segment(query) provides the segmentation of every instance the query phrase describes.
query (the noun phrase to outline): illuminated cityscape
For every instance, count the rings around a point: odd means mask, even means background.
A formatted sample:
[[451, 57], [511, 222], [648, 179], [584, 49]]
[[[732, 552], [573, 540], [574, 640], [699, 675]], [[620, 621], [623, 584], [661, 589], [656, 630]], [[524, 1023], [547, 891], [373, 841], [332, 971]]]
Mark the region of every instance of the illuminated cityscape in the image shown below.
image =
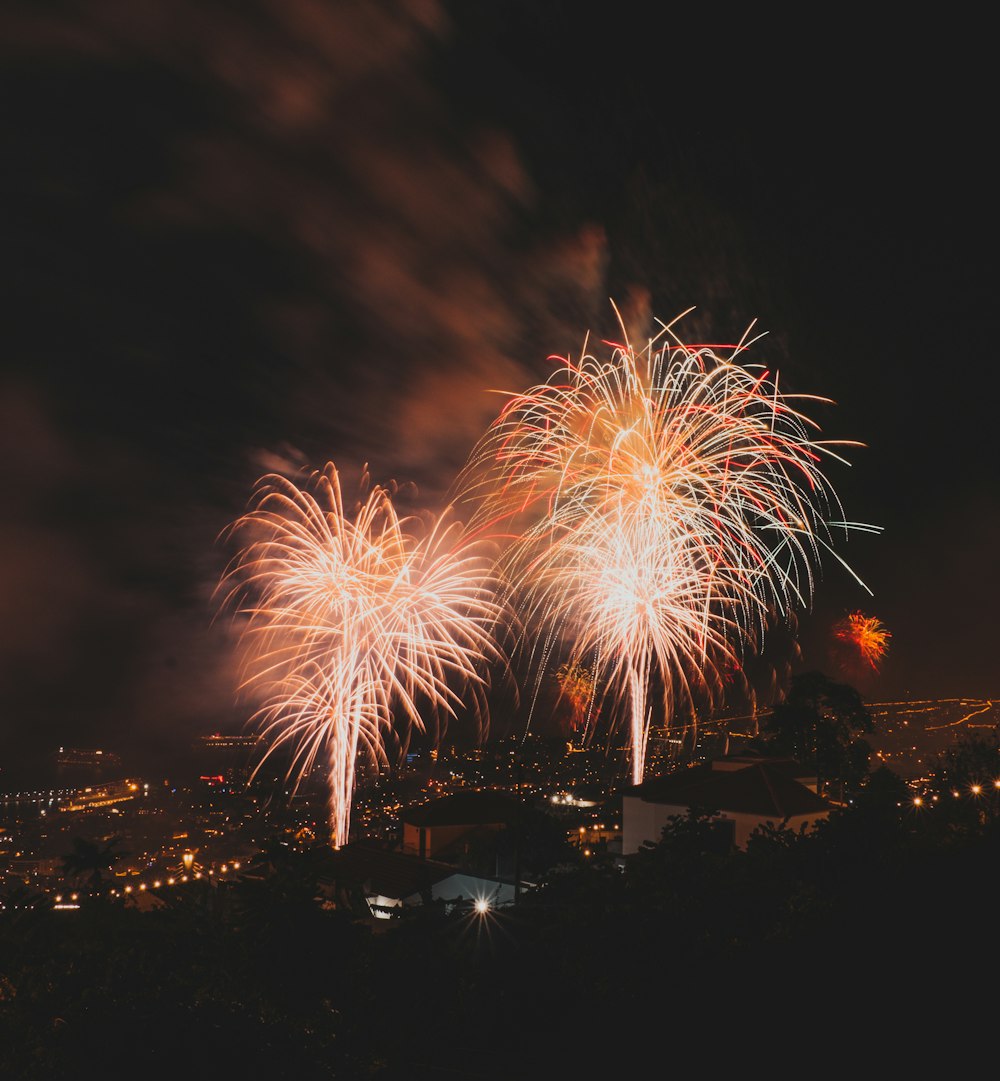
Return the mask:
[[[59, 899], [73, 889], [62, 868], [74, 836], [121, 841], [123, 855], [108, 878], [111, 895], [121, 896], [182, 885], [190, 881], [231, 879], [255, 859], [275, 835], [301, 847], [327, 840], [325, 776], [318, 765], [294, 793], [278, 766], [250, 781], [260, 740], [253, 736], [210, 733], [193, 743], [188, 770], [168, 778], [118, 776], [82, 785], [0, 793], [0, 871], [4, 885], [22, 884]], [[360, 781], [355, 795], [353, 840], [397, 851], [402, 845], [402, 818], [409, 809], [461, 792], [505, 792], [544, 809], [561, 823], [567, 839], [578, 846], [583, 836], [595, 849], [614, 852], [621, 821], [620, 791], [625, 784], [623, 747], [616, 756], [603, 747], [583, 748], [561, 737], [529, 737], [464, 750], [446, 743], [441, 749], [409, 754], [399, 767]], [[872, 703], [871, 769], [886, 765], [918, 794], [936, 760], [965, 737], [995, 738], [1000, 726], [1000, 701], [959, 698]], [[660, 773], [722, 754], [739, 754], [754, 733], [744, 717], [704, 721], [696, 736], [672, 729], [651, 738], [650, 765]], [[113, 751], [75, 754], [84, 766], [96, 772], [94, 762], [121, 761]]]
[[0, 374], [0, 1078], [9, 1081], [182, 1077], [263, 1081], [587, 1081], [700, 1069], [725, 1080], [757, 1070], [848, 1078], [865, 1069], [902, 1076], [988, 1067], [996, 1054], [992, 973], [1000, 952], [1000, 710], [995, 623], [1000, 601], [993, 338], [995, 311], [994, 43], [985, 20], [893, 12], [787, 12], [778, 8], [425, 0], [367, 3], [187, 0], [11, 1], [0, 10], [4, 84], [4, 359]]
[[[12, 1060], [48, 1039], [37, 1012], [57, 1008], [96, 1033], [137, 1010], [148, 1011], [136, 1055], [165, 1054], [178, 1037], [161, 1004], [180, 994], [203, 1003], [187, 1021], [190, 1040], [208, 1041], [220, 1008], [229, 1033], [246, 1031], [236, 1055], [248, 1071], [267, 1061], [270, 1075], [322, 1078], [334, 1064], [352, 1077], [357, 1054], [386, 1058], [401, 1075], [437, 1077], [457, 1055], [446, 1035], [466, 1006], [449, 996], [460, 986], [484, 1027], [468, 1045], [476, 1062], [496, 1037], [492, 1025], [508, 991], [558, 982], [561, 1006], [546, 1011], [564, 1024], [594, 999], [617, 1032], [637, 1015], [652, 1023], [659, 992], [632, 956], [687, 966], [703, 1002], [709, 969], [739, 975], [766, 953], [770, 972], [793, 978], [804, 951], [823, 974], [822, 989], [810, 999], [835, 1005], [848, 988], [871, 1011], [877, 989], [854, 987], [855, 971], [873, 939], [890, 970], [905, 964], [928, 918], [910, 908], [916, 886], [966, 955], [983, 921], [1000, 807], [999, 702], [961, 697], [872, 703], [867, 776], [846, 803], [820, 797], [808, 772], [786, 773], [783, 758], [755, 759], [753, 731], [768, 730], [772, 716], [706, 718], [692, 731], [652, 730], [644, 785], [630, 787], [627, 747], [585, 746], [564, 734], [498, 739], [480, 746], [415, 747], [392, 769], [357, 780], [349, 843], [331, 846], [327, 781], [319, 766], [292, 786], [279, 755], [257, 772], [258, 738], [214, 732], [195, 739], [171, 775], [125, 775], [0, 794], [0, 931], [8, 959], [0, 968], [0, 1022], [19, 1020]], [[416, 954], [429, 994], [407, 1009], [413, 1025], [367, 1029], [362, 1006], [412, 970]], [[966, 852], [972, 893], [959, 897], [924, 871]], [[517, 1007], [518, 1026], [547, 1051], [534, 1077], [552, 1071], [556, 1050], [539, 1015]], [[644, 1005], [599, 991], [608, 973], [644, 989]], [[149, 981], [138, 991], [125, 974], [137, 949]], [[712, 791], [717, 811], [684, 805], [687, 791]], [[681, 1008], [687, 1032], [706, 1034], [704, 1012]], [[78, 768], [98, 774], [115, 751], [104, 748]], [[113, 1006], [114, 1018], [94, 1012], [89, 987]], [[496, 1078], [492, 1069], [462, 1066], [468, 1077]], [[791, 1040], [808, 1031], [803, 1003]], [[506, 1072], [518, 1059], [513, 1049], [498, 1056]], [[253, 1015], [257, 998], [268, 1005], [264, 1021]], [[753, 797], [752, 777], [768, 787]]]

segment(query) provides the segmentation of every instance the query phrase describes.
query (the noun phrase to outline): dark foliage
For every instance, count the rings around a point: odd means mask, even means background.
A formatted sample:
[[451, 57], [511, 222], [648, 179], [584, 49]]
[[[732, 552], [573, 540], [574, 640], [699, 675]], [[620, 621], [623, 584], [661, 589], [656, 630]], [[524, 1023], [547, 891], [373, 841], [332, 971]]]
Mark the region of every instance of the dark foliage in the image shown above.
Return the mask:
[[787, 697], [764, 719], [760, 743], [769, 753], [786, 755], [816, 769], [819, 792], [841, 801], [851, 797], [863, 784], [868, 772], [871, 747], [862, 737], [874, 730], [874, 722], [858, 691], [850, 685], [833, 681], [821, 672], [806, 672], [793, 677]]
[[[909, 789], [889, 770], [873, 772], [852, 800], [811, 833], [768, 827], [756, 832], [743, 852], [722, 843], [707, 808], [673, 819], [659, 840], [621, 862], [605, 855], [559, 862], [513, 906], [486, 914], [430, 903], [379, 929], [330, 895], [329, 852], [270, 847], [241, 880], [225, 887], [198, 884], [148, 912], [111, 903], [58, 913], [24, 893], [8, 895], [0, 920], [0, 1075], [24, 1080], [74, 1074], [111, 1054], [137, 1075], [165, 1077], [185, 1065], [197, 1074], [310, 1079], [541, 1078], [555, 1074], [591, 1077], [687, 1049], [711, 1056], [714, 1070], [745, 1065], [746, 1043], [766, 1043], [791, 1061], [822, 1061], [828, 1069], [857, 1065], [865, 1033], [876, 1027], [902, 1066], [915, 1045], [898, 1020], [900, 999], [933, 996], [935, 1026], [920, 1033], [925, 1055], [960, 1011], [968, 1054], [983, 996], [956, 994], [954, 985], [991, 966], [1000, 938], [993, 912], [1000, 858], [1000, 819], [992, 814], [970, 816], [957, 830], [950, 816], [917, 812]], [[951, 779], [964, 758], [941, 764]]]
[[72, 841], [72, 851], [63, 856], [63, 868], [66, 875], [81, 881], [95, 896], [99, 896], [106, 877], [118, 861], [128, 854], [121, 847], [121, 838], [115, 836], [105, 840], [94, 841], [83, 837], [75, 837]]

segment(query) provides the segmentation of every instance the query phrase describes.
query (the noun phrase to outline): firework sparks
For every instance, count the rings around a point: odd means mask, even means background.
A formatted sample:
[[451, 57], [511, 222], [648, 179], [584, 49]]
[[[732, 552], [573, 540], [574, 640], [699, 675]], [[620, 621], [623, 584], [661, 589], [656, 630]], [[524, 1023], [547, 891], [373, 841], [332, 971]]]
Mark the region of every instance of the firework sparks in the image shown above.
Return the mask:
[[560, 697], [568, 703], [570, 712], [568, 722], [568, 730], [575, 733], [583, 727], [589, 715], [594, 698], [595, 689], [594, 676], [590, 669], [576, 661], [569, 661], [561, 665], [555, 674], [560, 690]]
[[267, 475], [258, 482], [249, 509], [230, 531], [247, 539], [224, 580], [232, 584], [226, 601], [245, 617], [243, 684], [264, 702], [255, 717], [271, 742], [265, 758], [281, 745], [293, 750], [289, 776], [298, 784], [319, 762], [329, 771], [331, 840], [338, 848], [348, 840], [355, 773], [362, 761], [379, 768], [387, 763], [384, 734], [400, 720], [425, 731], [425, 714], [444, 721], [457, 714], [462, 690], [469, 690], [477, 719], [485, 721], [486, 662], [498, 659], [491, 632], [501, 612], [494, 599], [489, 559], [469, 542], [460, 524], [446, 514], [436, 519], [399, 518], [388, 489], [373, 487], [354, 512], [346, 513], [337, 471], [331, 463], [300, 488], [280, 475]]
[[859, 611], [853, 611], [836, 623], [833, 629], [834, 640], [848, 651], [851, 657], [858, 658], [862, 664], [872, 671], [878, 671], [879, 666], [887, 652], [891, 635], [878, 618], [866, 615]]
[[642, 781], [652, 688], [659, 688], [667, 720], [682, 703], [720, 694], [720, 672], [733, 667], [746, 649], [762, 639], [770, 610], [783, 615], [810, 601], [822, 555], [832, 553], [831, 528], [875, 528], [826, 518], [840, 503], [819, 466], [825, 457], [843, 461], [832, 442], [810, 438], [816, 427], [795, 405], [798, 395], [784, 395], [766, 369], [737, 362], [753, 341], [727, 346], [684, 345], [668, 324], [661, 331], [639, 354], [629, 344], [613, 345], [611, 359], [602, 361], [584, 351], [579, 363], [564, 357], [548, 382], [512, 396], [475, 449], [458, 482], [461, 497], [472, 503], [472, 528], [505, 539], [501, 569], [524, 626], [537, 632], [526, 651], [539, 672], [547, 665], [557, 643], [569, 640], [574, 658], [592, 669], [602, 696], [610, 696], [620, 720], [627, 716], [633, 783]]

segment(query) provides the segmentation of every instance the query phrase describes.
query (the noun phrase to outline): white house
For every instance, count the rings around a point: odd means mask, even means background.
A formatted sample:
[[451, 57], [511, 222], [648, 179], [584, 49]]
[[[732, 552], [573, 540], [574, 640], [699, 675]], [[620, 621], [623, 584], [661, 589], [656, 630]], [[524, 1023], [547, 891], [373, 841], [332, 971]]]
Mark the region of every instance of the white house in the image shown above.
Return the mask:
[[671, 816], [685, 816], [692, 807], [712, 812], [723, 822], [731, 823], [733, 846], [743, 850], [753, 830], [768, 823], [798, 831], [828, 817], [835, 806], [815, 792], [815, 778], [804, 775], [800, 767], [789, 760], [732, 757], [679, 770], [666, 775], [652, 778], [624, 790], [622, 797], [622, 855], [627, 856], [638, 851], [645, 842], [658, 843]]

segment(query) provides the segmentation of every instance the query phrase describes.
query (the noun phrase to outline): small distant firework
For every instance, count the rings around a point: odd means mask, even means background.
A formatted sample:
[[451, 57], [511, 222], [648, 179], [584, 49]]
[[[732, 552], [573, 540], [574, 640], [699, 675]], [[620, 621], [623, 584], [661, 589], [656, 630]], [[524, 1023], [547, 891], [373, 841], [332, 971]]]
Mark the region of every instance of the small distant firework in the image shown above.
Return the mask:
[[319, 761], [329, 772], [331, 841], [338, 848], [348, 841], [353, 790], [359, 753], [377, 767], [386, 764], [385, 734], [399, 718], [424, 731], [424, 715], [455, 716], [462, 689], [470, 691], [475, 709], [484, 709], [485, 662], [497, 658], [492, 633], [500, 611], [494, 599], [489, 560], [469, 544], [456, 520], [399, 518], [388, 490], [376, 485], [352, 512], [345, 511], [337, 469], [330, 463], [301, 487], [273, 473], [258, 481], [248, 512], [230, 528], [245, 543], [223, 581], [230, 587], [226, 601], [247, 619], [243, 639], [245, 673], [244, 684], [265, 703], [254, 716], [271, 742], [265, 758], [281, 745], [293, 748], [290, 776], [297, 786]]
[[577, 732], [585, 726], [594, 700], [595, 684], [593, 673], [590, 669], [576, 661], [568, 661], [560, 666], [556, 673], [556, 677], [560, 690], [560, 699], [566, 701], [569, 706], [568, 728], [570, 732]]
[[876, 673], [888, 650], [891, 635], [878, 618], [866, 615], [859, 611], [853, 611], [834, 624], [833, 635], [835, 641], [840, 647], [842, 667], [850, 671], [853, 661]]
[[563, 643], [594, 674], [597, 702], [607, 695], [628, 722], [633, 784], [642, 781], [653, 689], [661, 696], [667, 723], [677, 706], [722, 693], [720, 672], [737, 669], [741, 653], [762, 639], [771, 611], [782, 617], [810, 600], [821, 555], [832, 552], [831, 528], [874, 529], [825, 517], [839, 503], [819, 465], [824, 455], [842, 462], [832, 443], [810, 438], [815, 426], [792, 402], [766, 370], [736, 362], [752, 341], [726, 346], [684, 345], [666, 325], [638, 354], [628, 343], [613, 345], [611, 360], [601, 361], [585, 351], [578, 363], [564, 357], [548, 382], [511, 397], [475, 449], [458, 482], [460, 497], [473, 505], [471, 528], [504, 541], [500, 568], [522, 625], [532, 637], [523, 647], [540, 673]]

